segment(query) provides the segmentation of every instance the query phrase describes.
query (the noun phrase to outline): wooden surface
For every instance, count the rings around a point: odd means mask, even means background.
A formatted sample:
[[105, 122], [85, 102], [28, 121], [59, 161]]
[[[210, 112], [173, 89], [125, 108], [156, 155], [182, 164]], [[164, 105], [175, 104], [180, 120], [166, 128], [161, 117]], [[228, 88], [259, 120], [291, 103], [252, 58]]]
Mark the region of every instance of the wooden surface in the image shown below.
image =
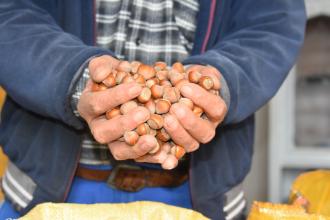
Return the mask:
[[[0, 176], [1, 178], [5, 170], [7, 163], [7, 158], [3, 153], [1, 147], [0, 150]], [[0, 87], [0, 110], [2, 106], [4, 101], [5, 95], [5, 94], [4, 90]], [[0, 202], [3, 198], [3, 195], [1, 191], [0, 192]]]

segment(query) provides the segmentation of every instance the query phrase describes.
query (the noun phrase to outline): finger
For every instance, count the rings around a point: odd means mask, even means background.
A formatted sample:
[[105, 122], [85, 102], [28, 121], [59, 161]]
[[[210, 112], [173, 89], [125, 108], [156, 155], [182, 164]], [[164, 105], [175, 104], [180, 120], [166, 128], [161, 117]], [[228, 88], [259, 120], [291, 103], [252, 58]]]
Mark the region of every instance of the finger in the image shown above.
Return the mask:
[[91, 92], [92, 90], [93, 85], [93, 81], [90, 79], [89, 79], [86, 84], [85, 89], [84, 87], [83, 93]]
[[149, 119], [150, 115], [148, 109], [139, 106], [134, 109], [127, 114], [118, 116], [108, 120], [104, 117], [100, 117], [93, 120], [89, 125], [89, 126], [94, 137], [99, 143], [108, 143], [115, 140], [119, 139], [123, 135], [125, 131], [130, 131], [134, 129], [139, 125], [145, 122]]
[[169, 154], [165, 161], [162, 164], [162, 168], [165, 169], [170, 170], [175, 168], [178, 164], [178, 159], [174, 156], [175, 155]]
[[161, 164], [167, 159], [169, 151], [170, 151], [170, 144], [166, 143], [162, 145], [160, 150], [155, 154], [147, 154], [142, 156], [135, 159], [136, 162], [140, 162], [153, 163]]
[[173, 104], [170, 111], [173, 114], [175, 114], [183, 128], [186, 129], [189, 134], [200, 143], [206, 143], [213, 139], [215, 135], [215, 129], [212, 124], [208, 121], [196, 116], [187, 106], [180, 104]]
[[114, 69], [118, 66], [119, 62], [120, 61], [108, 55], [104, 55], [99, 57], [94, 58], [89, 62], [89, 66], [88, 66], [90, 73], [91, 79], [96, 82], [100, 82], [102, 81], [111, 73], [112, 69]]
[[189, 66], [186, 70], [186, 72], [195, 71], [199, 71], [206, 66], [200, 65], [193, 65]]
[[212, 78], [214, 85], [213, 84], [213, 89], [218, 90], [221, 88], [220, 79], [220, 75], [219, 71], [215, 68], [210, 66], [205, 66], [207, 67], [201, 68], [200, 73], [204, 76], [208, 76]]
[[115, 141], [109, 144], [108, 145], [109, 148], [113, 156], [116, 160], [120, 160], [135, 159], [142, 156], [146, 154], [155, 148], [157, 144], [157, 141], [154, 136], [150, 135], [145, 135], [140, 137], [137, 143], [133, 146], [128, 145], [124, 142], [119, 141]]
[[225, 116], [225, 115], [227, 111], [227, 107], [223, 99], [222, 98], [207, 91], [201, 87], [195, 84], [191, 83], [183, 85], [180, 90], [182, 95], [192, 100], [195, 104], [203, 109], [211, 121], [214, 121], [221, 122]]
[[[84, 92], [79, 101], [78, 106], [78, 112], [82, 111], [93, 116], [97, 116], [103, 114], [108, 110], [127, 102], [137, 97], [141, 92], [142, 88], [138, 83], [132, 82], [133, 83], [122, 84], [106, 90], [97, 92]], [[85, 89], [90, 89], [90, 86]]]
[[199, 146], [199, 143], [185, 130], [179, 122], [174, 115], [168, 114], [167, 114], [164, 119], [164, 127], [175, 143], [184, 147], [187, 152], [191, 152], [197, 150]]

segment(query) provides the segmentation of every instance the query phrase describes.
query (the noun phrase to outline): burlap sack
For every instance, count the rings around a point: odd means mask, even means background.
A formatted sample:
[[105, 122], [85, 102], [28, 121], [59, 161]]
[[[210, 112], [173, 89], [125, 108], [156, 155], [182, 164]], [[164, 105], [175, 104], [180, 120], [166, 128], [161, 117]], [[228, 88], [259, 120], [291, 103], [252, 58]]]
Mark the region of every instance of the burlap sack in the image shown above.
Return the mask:
[[93, 204], [91, 205], [60, 203], [61, 204], [49, 203], [40, 204], [33, 209], [25, 216], [20, 218], [20, 220], [96, 220], [204, 220], [208, 219], [201, 214], [192, 210], [177, 207], [155, 202], [146, 202], [138, 202], [115, 204]]

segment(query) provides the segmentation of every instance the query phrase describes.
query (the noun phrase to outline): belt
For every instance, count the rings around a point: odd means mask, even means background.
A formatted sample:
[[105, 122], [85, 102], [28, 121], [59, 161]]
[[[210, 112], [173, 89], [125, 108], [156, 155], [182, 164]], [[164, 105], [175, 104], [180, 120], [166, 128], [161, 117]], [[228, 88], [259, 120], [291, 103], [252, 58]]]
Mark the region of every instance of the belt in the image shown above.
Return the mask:
[[150, 169], [124, 164], [118, 164], [111, 170], [99, 170], [87, 168], [79, 165], [76, 171], [76, 176], [89, 180], [96, 181], [105, 181], [111, 187], [125, 191], [132, 192], [136, 192], [146, 187], [175, 187], [181, 185], [184, 181], [188, 179], [188, 172], [181, 170], [172, 170]]

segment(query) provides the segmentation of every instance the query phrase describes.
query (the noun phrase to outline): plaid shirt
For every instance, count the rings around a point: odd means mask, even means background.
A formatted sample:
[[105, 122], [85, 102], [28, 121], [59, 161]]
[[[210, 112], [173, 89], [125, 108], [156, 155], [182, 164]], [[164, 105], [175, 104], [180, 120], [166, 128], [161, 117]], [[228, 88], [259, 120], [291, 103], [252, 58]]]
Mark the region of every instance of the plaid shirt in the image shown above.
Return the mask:
[[[151, 64], [157, 61], [164, 61], [170, 65], [175, 62], [184, 60], [192, 50], [196, 26], [196, 19], [199, 8], [198, 0], [116, 0], [96, 0], [97, 11], [96, 15], [97, 35], [96, 42], [97, 46], [112, 50], [116, 54], [117, 58], [131, 61], [136, 60], [141, 61], [147, 64]], [[99, 144], [94, 140], [90, 132], [85, 134], [82, 144], [82, 151], [80, 163], [91, 165], [109, 165], [112, 157], [107, 146]], [[86, 67], [73, 95], [72, 104], [75, 114], [79, 116], [76, 106], [82, 92], [89, 77], [89, 73]]]

